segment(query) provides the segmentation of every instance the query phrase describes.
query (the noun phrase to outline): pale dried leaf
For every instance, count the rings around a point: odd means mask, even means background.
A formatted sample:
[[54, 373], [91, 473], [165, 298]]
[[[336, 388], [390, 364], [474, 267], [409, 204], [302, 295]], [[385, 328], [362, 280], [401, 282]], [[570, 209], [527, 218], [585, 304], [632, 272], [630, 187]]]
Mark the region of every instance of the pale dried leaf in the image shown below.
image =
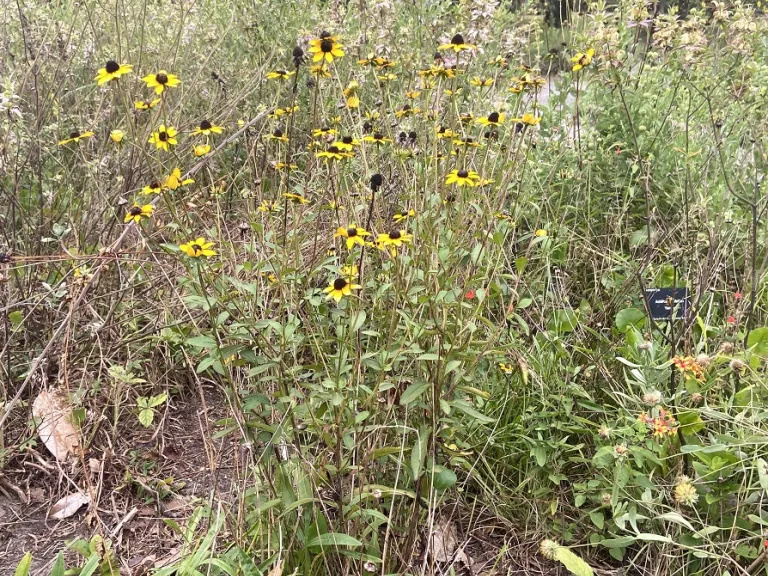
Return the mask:
[[62, 498], [54, 504], [50, 511], [49, 516], [54, 519], [61, 520], [72, 516], [84, 505], [90, 504], [90, 498], [86, 493], [78, 492], [66, 496]]
[[283, 560], [279, 560], [271, 570], [269, 571], [268, 576], [282, 576], [283, 566]]
[[34, 401], [32, 407], [32, 414], [39, 421], [38, 432], [41, 439], [46, 447], [57, 460], [62, 461], [66, 459], [69, 454], [77, 452], [80, 444], [79, 433], [73, 422], [72, 410], [63, 393], [54, 390], [50, 392], [46, 391], [41, 392]]
[[456, 529], [450, 519], [444, 519], [437, 524], [433, 530], [431, 542], [432, 548], [432, 553], [435, 561], [440, 562], [446, 562], [450, 561], [457, 547]]

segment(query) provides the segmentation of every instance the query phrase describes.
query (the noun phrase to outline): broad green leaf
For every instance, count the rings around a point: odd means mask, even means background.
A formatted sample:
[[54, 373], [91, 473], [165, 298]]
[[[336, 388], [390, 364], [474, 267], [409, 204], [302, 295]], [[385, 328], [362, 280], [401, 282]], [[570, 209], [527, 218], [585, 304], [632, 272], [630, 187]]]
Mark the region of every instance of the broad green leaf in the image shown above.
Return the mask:
[[167, 399], [167, 393], [162, 393], [162, 394], [155, 396], [152, 397], [149, 403], [149, 407], [156, 407], [164, 403]]
[[590, 513], [589, 517], [592, 522], [598, 529], [602, 530], [604, 526], [604, 517], [603, 513], [598, 511]]
[[752, 350], [752, 352], [760, 356], [768, 356], [768, 327], [763, 327], [751, 331], [747, 341], [747, 348]]
[[199, 348], [217, 348], [217, 343], [212, 337], [208, 336], [204, 336], [199, 336], [193, 337], [185, 341], [187, 345]]
[[630, 328], [634, 327], [641, 328], [645, 321], [645, 312], [642, 311], [636, 308], [627, 308], [618, 312], [615, 320], [616, 326], [621, 333], [626, 333]]
[[139, 422], [146, 428], [151, 427], [154, 419], [154, 410], [150, 409], [151, 408], [146, 408], [141, 410], [138, 415]]
[[408, 386], [408, 388], [401, 394], [400, 401], [400, 405], [403, 406], [407, 405], [417, 400], [429, 386], [429, 382], [425, 381], [417, 381]]
[[16, 568], [13, 576], [28, 576], [31, 566], [32, 560], [32, 556], [31, 552], [27, 552], [22, 559]]
[[306, 547], [320, 546], [322, 548], [341, 546], [358, 547], [362, 546], [362, 542], [351, 536], [341, 533], [324, 533], [316, 536], [306, 543]]
[[578, 324], [578, 320], [574, 311], [570, 309], [554, 310], [547, 322], [547, 330], [556, 334], [572, 332]]
[[703, 429], [705, 425], [699, 414], [695, 411], [687, 410], [679, 413], [677, 418], [681, 426], [682, 433], [689, 436], [697, 433]]
[[443, 491], [453, 486], [457, 481], [457, 476], [452, 470], [445, 468], [441, 468], [439, 472], [435, 475], [433, 483], [435, 489], [439, 491]]
[[559, 546], [555, 552], [555, 559], [561, 563], [569, 572], [575, 576], [594, 576], [594, 573], [591, 567], [582, 559], [566, 547]]

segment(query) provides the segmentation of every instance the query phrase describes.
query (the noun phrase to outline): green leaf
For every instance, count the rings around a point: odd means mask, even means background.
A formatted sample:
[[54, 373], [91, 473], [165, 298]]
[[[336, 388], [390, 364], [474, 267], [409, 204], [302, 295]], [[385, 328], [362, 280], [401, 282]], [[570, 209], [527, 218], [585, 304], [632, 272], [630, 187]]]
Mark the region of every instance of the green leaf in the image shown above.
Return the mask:
[[167, 393], [162, 393], [162, 394], [155, 396], [152, 397], [149, 403], [149, 407], [156, 407], [164, 403], [167, 399]]
[[8, 317], [14, 329], [19, 328], [23, 322], [23, 315], [21, 311], [17, 310], [8, 314]]
[[212, 337], [208, 336], [204, 336], [200, 335], [189, 339], [186, 342], [187, 345], [199, 348], [217, 348], [217, 343]]
[[615, 320], [616, 326], [621, 333], [625, 333], [632, 327], [642, 328], [645, 321], [645, 313], [637, 308], [626, 308], [618, 312]]
[[88, 561], [83, 567], [79, 575], [80, 576], [92, 576], [96, 571], [99, 567], [101, 557], [97, 554], [95, 554], [90, 557]]
[[763, 327], [751, 331], [747, 341], [747, 348], [753, 350], [751, 351], [760, 356], [768, 356], [768, 327]]
[[154, 410], [150, 408], [145, 408], [140, 411], [138, 415], [139, 422], [146, 428], [151, 427], [154, 419]]
[[594, 576], [594, 573], [591, 567], [582, 559], [566, 547], [559, 546], [555, 552], [554, 559], [560, 562], [569, 572], [575, 576]]
[[32, 557], [31, 552], [27, 552], [21, 560], [16, 569], [13, 576], [28, 576], [31, 567]]
[[598, 529], [602, 530], [604, 526], [604, 516], [601, 512], [598, 511], [590, 513], [589, 517], [592, 522]]
[[698, 413], [694, 411], [688, 410], [679, 413], [677, 418], [681, 426], [681, 431], [686, 435], [694, 435], [704, 428], [705, 424]]
[[515, 261], [515, 267], [518, 274], [522, 274], [522, 273], [525, 269], [528, 263], [528, 258], [521, 256], [522, 257], [518, 257]]
[[306, 543], [306, 547], [318, 546], [322, 548], [341, 546], [358, 547], [362, 546], [362, 542], [349, 535], [341, 533], [325, 533], [316, 536]]
[[451, 469], [443, 468], [435, 475], [433, 483], [435, 489], [439, 491], [443, 491], [453, 486], [457, 481], [457, 476]]
[[361, 311], [357, 313], [353, 320], [352, 325], [351, 332], [357, 332], [361, 328], [365, 321], [367, 316], [365, 311], [361, 310]]
[[567, 333], [573, 331], [578, 324], [578, 321], [575, 312], [571, 309], [554, 310], [547, 322], [547, 330], [558, 334], [563, 333]]
[[454, 401], [452, 404], [455, 408], [461, 411], [475, 419], [476, 421], [488, 424], [496, 422], [496, 420], [485, 415], [470, 406], [466, 403], [462, 401]]
[[423, 464], [426, 458], [427, 452], [427, 445], [431, 430], [430, 426], [423, 426], [419, 429], [419, 433], [411, 452], [411, 464], [414, 480], [419, 478], [421, 476]]
[[62, 552], [60, 551], [53, 566], [51, 571], [50, 576], [64, 576], [65, 570], [64, 557]]
[[429, 382], [425, 381], [417, 381], [408, 386], [408, 388], [401, 394], [400, 401], [400, 405], [403, 406], [407, 405], [417, 400], [429, 386]]
[[757, 467], [759, 482], [762, 489], [768, 491], [768, 463], [762, 458], [757, 458]]

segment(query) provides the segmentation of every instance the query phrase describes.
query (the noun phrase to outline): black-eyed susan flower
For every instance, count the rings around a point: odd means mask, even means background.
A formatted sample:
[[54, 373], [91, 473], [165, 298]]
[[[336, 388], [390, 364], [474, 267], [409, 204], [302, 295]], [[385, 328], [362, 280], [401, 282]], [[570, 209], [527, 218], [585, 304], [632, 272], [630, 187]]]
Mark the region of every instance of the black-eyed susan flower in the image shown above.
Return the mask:
[[328, 294], [327, 299], [333, 299], [338, 303], [343, 297], [352, 295], [352, 290], [357, 290], [361, 288], [361, 285], [355, 284], [340, 276], [338, 277], [327, 287], [323, 291]]
[[281, 129], [275, 129], [272, 134], [268, 134], [268, 139], [281, 142], [288, 142], [289, 140], [288, 136], [284, 134]]
[[134, 103], [134, 108], [138, 110], [146, 110], [150, 109], [154, 107], [161, 102], [161, 98], [157, 98], [150, 101], [139, 100]]
[[479, 174], [472, 170], [461, 170], [455, 169], [448, 173], [446, 180], [446, 185], [456, 184], [459, 188], [466, 186], [471, 187], [476, 186], [480, 178]]
[[272, 80], [284, 80], [294, 75], [296, 71], [277, 70], [271, 71], [266, 74], [266, 78]]
[[279, 161], [272, 164], [273, 168], [278, 171], [293, 171], [299, 168], [296, 164]]
[[348, 282], [352, 282], [359, 277], [358, 265], [350, 265], [348, 266], [343, 266], [340, 271], [342, 277], [346, 279]]
[[333, 143], [333, 146], [344, 152], [349, 152], [353, 150], [353, 148], [360, 145], [360, 142], [355, 138], [351, 136], [345, 136], [340, 140], [338, 140]]
[[508, 91], [512, 93], [517, 94], [521, 93], [525, 89], [525, 84], [517, 78], [513, 78], [512, 83], [508, 89]]
[[573, 64], [572, 71], [576, 71], [580, 70], [585, 67], [590, 65], [593, 59], [595, 51], [594, 48], [590, 48], [585, 52], [580, 52], [570, 59]]
[[392, 140], [385, 135], [379, 132], [377, 132], [372, 135], [365, 136], [363, 139], [366, 142], [374, 143], [379, 144], [383, 144], [392, 142]]
[[526, 72], [521, 79], [524, 85], [533, 87], [534, 89], [538, 89], [545, 85], [546, 81], [543, 77], [535, 75], [531, 72]]
[[354, 245], [358, 244], [361, 246], [365, 246], [365, 236], [369, 236], [371, 234], [364, 229], [353, 224], [345, 228], [343, 227], [339, 227], [334, 235], [334, 239], [341, 237], [346, 239], [346, 245], [348, 250], [351, 250]]
[[140, 205], [136, 203], [127, 212], [123, 222], [127, 223], [134, 222], [138, 224], [142, 219], [151, 217], [154, 210], [154, 207], [150, 204]]
[[503, 124], [505, 119], [505, 114], [493, 111], [485, 117], [478, 118], [476, 121], [479, 124], [485, 126], [499, 126]]
[[160, 70], [158, 73], [145, 76], [142, 79], [149, 88], [154, 88], [156, 94], [161, 95], [166, 88], [175, 87], [181, 83], [179, 79], [176, 75], [167, 73], [165, 70]]
[[377, 75], [377, 79], [381, 85], [382, 84], [395, 80], [396, 78], [397, 80], [397, 75], [393, 73], [385, 73], [387, 74]]
[[333, 160], [341, 160], [348, 157], [352, 157], [350, 152], [344, 152], [340, 150], [337, 146], [332, 145], [325, 150], [316, 153], [316, 157], [322, 158], [326, 161]]
[[420, 109], [412, 106], [406, 103], [401, 109], [395, 112], [395, 116], [398, 118], [404, 118], [412, 116], [412, 115], [420, 113]]
[[211, 150], [211, 146], [208, 144], [198, 144], [193, 147], [193, 152], [196, 157], [202, 157], [208, 154]]
[[223, 127], [212, 124], [209, 120], [202, 120], [199, 125], [192, 133], [192, 135], [202, 135], [209, 136], [212, 134], [222, 134], [223, 130]]
[[179, 246], [180, 250], [190, 257], [195, 258], [216, 256], [216, 252], [212, 249], [215, 243], [207, 241], [202, 237], [198, 237], [198, 238]]
[[405, 93], [405, 97], [412, 100], [417, 98], [423, 93], [419, 90], [410, 90], [412, 91], [408, 91]]
[[461, 34], [455, 34], [451, 39], [450, 43], [444, 44], [438, 46], [438, 50], [452, 50], [457, 53], [468, 50], [472, 50], [476, 48], [476, 46], [471, 44], [467, 44]]
[[148, 142], [155, 145], [157, 149], [161, 149], [167, 152], [170, 148], [170, 146], [176, 145], [178, 142], [175, 137], [178, 133], [176, 129], [170, 126], [161, 125], [156, 132], [152, 133], [151, 137], [149, 138]]
[[324, 128], [314, 129], [312, 133], [313, 137], [319, 138], [321, 137], [326, 138], [338, 135], [338, 131], [332, 128], [328, 127], [322, 127]]
[[475, 139], [471, 137], [467, 137], [462, 139], [454, 139], [452, 142], [454, 146], [461, 147], [473, 147], [475, 148], [480, 146], [480, 143], [475, 140]]
[[343, 92], [344, 96], [346, 100], [346, 107], [354, 109], [359, 107], [360, 102], [358, 94], [360, 86], [358, 82], [352, 79]]
[[277, 202], [270, 202], [263, 200], [258, 207], [257, 210], [264, 213], [271, 213], [279, 211], [279, 206]]
[[379, 249], [388, 249], [394, 257], [396, 254], [396, 250], [404, 245], [411, 244], [413, 240], [413, 235], [404, 230], [393, 230], [393, 231], [378, 234], [376, 241], [376, 244]]
[[440, 139], [446, 139], [444, 138], [451, 139], [455, 138], [459, 135], [456, 132], [441, 125], [437, 131], [437, 138]]
[[330, 35], [323, 35], [318, 39], [310, 40], [308, 50], [313, 56], [313, 61], [316, 62], [324, 61], [331, 64], [335, 58], [340, 58], [344, 56], [343, 45], [338, 42], [338, 38]]
[[499, 361], [498, 366], [501, 372], [507, 375], [513, 374], [516, 370], [516, 366], [510, 363], [500, 362]]
[[522, 117], [518, 118], [513, 118], [512, 121], [521, 123], [528, 126], [535, 126], [541, 122], [541, 117], [536, 117], [531, 113], [525, 113]]
[[100, 86], [112, 80], [117, 79], [126, 74], [130, 73], [133, 69], [133, 65], [127, 64], [120, 64], [113, 60], [109, 60], [104, 67], [98, 70], [95, 79], [98, 85]]
[[459, 118], [461, 123], [464, 125], [468, 125], [472, 123], [473, 119], [473, 115], [470, 113], [461, 113]]
[[94, 136], [94, 132], [90, 131], [82, 132], [74, 131], [70, 133], [68, 138], [58, 141], [58, 146], [62, 146], [71, 142], [77, 143], [81, 141], [80, 140]]
[[318, 64], [310, 66], [310, 73], [317, 77], [323, 77], [327, 78], [332, 77], [332, 74], [324, 64]]
[[299, 194], [291, 193], [283, 193], [283, 196], [293, 203], [303, 205], [308, 204], [312, 201]]
[[484, 78], [476, 76], [470, 80], [470, 85], [478, 87], [489, 87], [494, 85], [494, 77], [488, 77]]
[[412, 208], [408, 210], [399, 210], [394, 213], [393, 217], [393, 221], [398, 224], [399, 224], [407, 220], [408, 218], [415, 217], [416, 213]]
[[121, 143], [124, 138], [125, 134], [124, 131], [117, 129], [110, 131], [110, 138], [113, 142], [118, 144]]
[[493, 66], [501, 68], [507, 68], [508, 66], [508, 59], [500, 55], [498, 55], [488, 63], [492, 66]]
[[162, 186], [164, 189], [175, 190], [181, 187], [194, 183], [194, 179], [190, 178], [183, 179], [181, 172], [179, 168], [175, 168], [164, 180]]
[[154, 194], [160, 194], [163, 190], [163, 186], [157, 180], [148, 185], [143, 187], [141, 192], [145, 195]]

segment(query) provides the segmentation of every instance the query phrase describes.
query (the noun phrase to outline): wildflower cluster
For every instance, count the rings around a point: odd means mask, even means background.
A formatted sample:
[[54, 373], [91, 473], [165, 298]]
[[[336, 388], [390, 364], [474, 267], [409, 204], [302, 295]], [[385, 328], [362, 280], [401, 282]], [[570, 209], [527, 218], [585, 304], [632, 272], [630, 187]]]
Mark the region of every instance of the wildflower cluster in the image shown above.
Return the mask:
[[646, 425], [656, 439], [661, 439], [670, 436], [674, 436], [677, 432], [679, 424], [672, 415], [663, 408], [658, 407], [651, 416], [645, 412], [641, 413], [638, 417], [638, 421]]
[[677, 355], [672, 358], [672, 362], [684, 376], [685, 378], [689, 378], [701, 381], [704, 381], [704, 369], [698, 361], [693, 356], [681, 356]]

